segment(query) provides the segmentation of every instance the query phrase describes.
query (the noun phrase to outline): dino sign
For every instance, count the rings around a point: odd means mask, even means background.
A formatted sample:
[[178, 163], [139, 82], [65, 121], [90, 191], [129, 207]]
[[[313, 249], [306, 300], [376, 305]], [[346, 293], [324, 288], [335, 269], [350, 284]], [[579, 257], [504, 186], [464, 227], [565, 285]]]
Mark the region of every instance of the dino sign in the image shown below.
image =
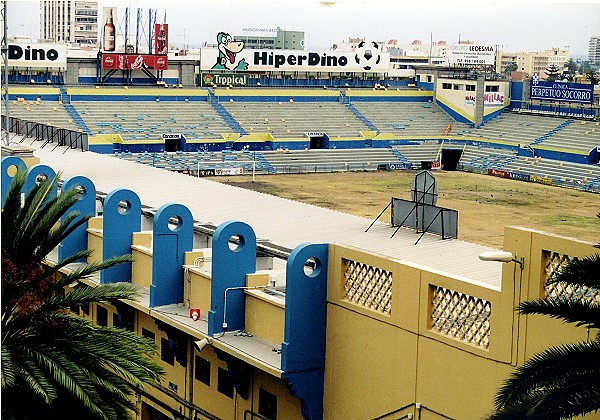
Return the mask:
[[236, 56], [244, 47], [244, 42], [240, 41], [234, 41], [229, 33], [220, 32], [217, 36], [218, 47], [219, 53], [216, 64], [211, 69], [224, 70], [248, 70], [248, 63], [243, 59], [236, 63]]

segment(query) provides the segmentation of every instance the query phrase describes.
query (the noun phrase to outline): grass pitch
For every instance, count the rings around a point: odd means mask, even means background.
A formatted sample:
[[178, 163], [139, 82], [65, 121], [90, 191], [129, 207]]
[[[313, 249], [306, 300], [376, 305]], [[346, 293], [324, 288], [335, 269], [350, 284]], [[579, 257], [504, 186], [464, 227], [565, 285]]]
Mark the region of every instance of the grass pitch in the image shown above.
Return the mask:
[[[460, 240], [502, 248], [504, 227], [508, 225], [521, 226], [597, 243], [600, 239], [600, 219], [596, 217], [600, 210], [600, 194], [586, 192], [471, 173], [436, 171], [434, 175], [438, 185], [438, 206], [459, 210], [458, 232]], [[392, 197], [410, 199], [410, 190], [416, 171], [398, 171], [378, 172], [355, 172], [290, 175], [259, 175], [253, 184], [251, 176], [211, 177], [212, 180], [251, 189], [265, 193], [365, 217], [372, 220], [386, 207]], [[389, 208], [378, 220], [390, 223]]]

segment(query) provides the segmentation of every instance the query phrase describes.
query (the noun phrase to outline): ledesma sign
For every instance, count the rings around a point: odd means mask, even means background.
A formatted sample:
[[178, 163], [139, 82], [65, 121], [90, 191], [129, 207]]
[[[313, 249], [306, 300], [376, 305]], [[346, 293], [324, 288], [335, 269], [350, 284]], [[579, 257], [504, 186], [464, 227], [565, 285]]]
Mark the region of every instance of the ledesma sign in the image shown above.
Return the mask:
[[494, 65], [495, 61], [495, 51], [493, 46], [486, 45], [464, 44], [449, 44], [447, 56], [449, 65], [464, 65], [468, 66], [473, 65]]
[[8, 45], [8, 58], [10, 67], [31, 68], [53, 68], [66, 69], [67, 60], [66, 45], [62, 44], [13, 43], [12, 43]]

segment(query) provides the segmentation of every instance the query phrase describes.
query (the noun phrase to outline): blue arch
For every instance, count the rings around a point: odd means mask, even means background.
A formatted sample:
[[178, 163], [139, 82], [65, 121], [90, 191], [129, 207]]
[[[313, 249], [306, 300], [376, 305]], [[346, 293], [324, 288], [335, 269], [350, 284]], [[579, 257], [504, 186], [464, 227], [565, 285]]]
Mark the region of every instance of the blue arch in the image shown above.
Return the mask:
[[[48, 180], [52, 180], [56, 176], [56, 172], [50, 167], [46, 165], [42, 164], [38, 164], [32, 166], [29, 170], [24, 187], [25, 194], [32, 190], [36, 185], [36, 181], [37, 177], [41, 175], [45, 175]], [[48, 198], [56, 197], [58, 189], [58, 185], [55, 185], [51, 192], [48, 194]]]
[[[225, 305], [225, 294], [227, 289], [242, 287], [246, 286], [246, 275], [256, 271], [256, 236], [253, 230], [248, 224], [238, 221], [228, 221], [220, 225], [213, 234], [212, 249], [211, 300], [211, 308], [208, 314], [208, 334], [213, 335], [224, 331], [223, 325]], [[227, 331], [241, 330], [245, 328], [245, 295], [243, 289], [234, 289], [227, 292], [227, 311], [226, 315]], [[238, 236], [239, 243], [236, 249], [230, 249], [229, 241], [232, 236]]]
[[[193, 246], [193, 220], [192, 215], [188, 208], [180, 204], [165, 204], [159, 208], [154, 218], [153, 231], [152, 283], [150, 287], [150, 307], [183, 303], [183, 268], [185, 252], [190, 251]], [[173, 230], [169, 225], [169, 221], [173, 218], [178, 219], [178, 225]]]
[[[282, 377], [288, 381], [288, 385], [301, 400], [303, 417], [307, 419], [321, 419], [323, 415], [323, 402], [325, 357], [328, 251], [328, 244], [302, 244], [293, 250], [288, 259], [286, 269], [286, 300], [285, 309], [284, 340], [282, 344], [281, 359]], [[306, 265], [308, 261], [312, 263], [310, 268]]]
[[[79, 198], [71, 207], [70, 212], [75, 211], [81, 212], [79, 218], [88, 216], [94, 218], [96, 210], [96, 188], [92, 181], [86, 177], [82, 176], [74, 176], [65, 180], [62, 186], [62, 191], [66, 191], [72, 188], [79, 187], [83, 189]], [[87, 223], [84, 223], [76, 229], [59, 244], [58, 251], [58, 261], [60, 262], [78, 252], [87, 250], [88, 241], [87, 232]], [[67, 215], [64, 215], [60, 221], [64, 220]], [[78, 261], [85, 261], [84, 257]]]
[[7, 194], [11, 184], [14, 176], [8, 174], [9, 168], [14, 166], [18, 169], [22, 170], [26, 170], [27, 166], [24, 161], [20, 158], [13, 156], [9, 156], [2, 159], [1, 166], [1, 202], [3, 206]]
[[[104, 200], [103, 213], [103, 240], [102, 259], [105, 260], [112, 257], [131, 254], [131, 248], [133, 233], [141, 231], [141, 201], [137, 194], [129, 189], [116, 189], [109, 193]], [[105, 270], [100, 273], [100, 283], [126, 282], [130, 282], [132, 274], [132, 263], [122, 263]], [[119, 202], [124, 202], [126, 206], [124, 209], [119, 206]]]

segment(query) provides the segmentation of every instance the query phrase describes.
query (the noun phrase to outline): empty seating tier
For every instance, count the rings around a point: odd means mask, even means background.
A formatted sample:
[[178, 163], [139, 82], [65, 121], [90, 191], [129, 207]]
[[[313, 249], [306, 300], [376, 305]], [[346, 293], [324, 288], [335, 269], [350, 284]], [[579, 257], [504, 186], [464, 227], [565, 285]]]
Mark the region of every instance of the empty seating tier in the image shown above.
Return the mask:
[[132, 140], [157, 140], [161, 133], [182, 133], [188, 140], [221, 138], [221, 133], [233, 133], [232, 129], [222, 118], [209, 103], [204, 101], [176, 102], [163, 101], [159, 102], [141, 101], [73, 101], [72, 104], [77, 110], [93, 134], [120, 134], [123, 139]]

